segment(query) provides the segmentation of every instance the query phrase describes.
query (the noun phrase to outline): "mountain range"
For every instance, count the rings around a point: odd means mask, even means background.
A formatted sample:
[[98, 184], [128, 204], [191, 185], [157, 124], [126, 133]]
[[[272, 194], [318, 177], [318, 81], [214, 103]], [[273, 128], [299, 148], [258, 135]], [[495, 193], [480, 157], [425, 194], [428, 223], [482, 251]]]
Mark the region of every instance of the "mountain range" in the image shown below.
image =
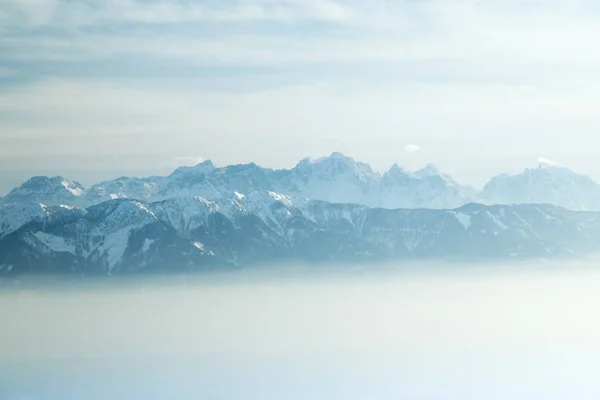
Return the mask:
[[303, 159], [291, 170], [275, 170], [261, 167], [253, 163], [216, 168], [210, 160], [192, 167], [180, 167], [167, 177], [132, 178], [124, 177], [97, 184], [86, 190], [80, 184], [61, 177], [34, 177], [9, 193], [3, 202], [30, 200], [49, 205], [89, 206], [117, 198], [129, 198], [152, 202], [174, 198], [195, 196], [212, 200], [227, 197], [237, 193], [247, 194], [256, 191], [266, 190], [293, 196], [339, 203], [349, 203], [388, 208], [453, 208], [474, 200], [471, 196], [473, 191], [462, 187], [448, 176], [442, 174], [432, 165], [411, 174], [395, 165], [388, 172], [381, 174], [373, 171], [369, 165], [358, 162], [340, 153], [334, 153], [329, 157], [316, 160]]
[[492, 178], [481, 191], [459, 184], [447, 174], [442, 174], [433, 164], [411, 173], [396, 165], [384, 173], [375, 172], [369, 165], [335, 152], [331, 156], [315, 160], [303, 159], [294, 168], [277, 170], [261, 167], [254, 163], [229, 166], [218, 168], [209, 160], [192, 167], [180, 167], [168, 176], [154, 176], [143, 178], [124, 177], [96, 184], [87, 189], [80, 184], [62, 177], [33, 177], [0, 199], [0, 203], [29, 201], [38, 202], [48, 206], [59, 205], [86, 207], [119, 198], [128, 198], [149, 202], [153, 202], [182, 197], [200, 197], [210, 200], [226, 198], [236, 193], [248, 194], [257, 191], [270, 191], [291, 196], [337, 203], [350, 203], [382, 208], [410, 208], [453, 209], [472, 202], [487, 204], [514, 204], [547, 203], [574, 210], [600, 210], [600, 186], [590, 178], [562, 167], [547, 165], [542, 165], [514, 175], [504, 174]]
[[543, 165], [516, 175], [503, 174], [494, 178], [479, 192], [461, 185], [431, 165], [411, 173], [395, 165], [383, 175], [339, 152], [317, 160], [304, 159], [291, 170], [272, 170], [252, 163], [218, 168], [209, 161], [190, 167], [180, 167], [167, 177], [122, 178], [100, 183], [87, 189], [80, 184], [61, 177], [33, 177], [0, 200], [0, 274], [46, 273], [109, 274], [164, 270], [178, 271], [244, 267], [265, 262], [299, 261], [306, 262], [363, 262], [417, 259], [448, 259], [473, 260], [572, 257], [596, 253], [600, 237], [600, 211], [600, 186], [591, 179], [560, 167]]
[[326, 262], [363, 262], [426, 259], [486, 260], [569, 257], [574, 255], [593, 254], [600, 240], [600, 213], [571, 211], [551, 205], [488, 206], [474, 203], [452, 210], [412, 209], [386, 209], [295, 198], [266, 191], [257, 191], [245, 196], [240, 194], [212, 201], [196, 197], [177, 198], [151, 203], [128, 199], [113, 199], [85, 209], [67, 206], [43, 206], [33, 203], [5, 206], [3, 218], [28, 211], [32, 217], [24, 224], [4, 224], [0, 246], [0, 274], [48, 273], [119, 274], [146, 271], [184, 271], [242, 267], [271, 262], [296, 261], [313, 263]]

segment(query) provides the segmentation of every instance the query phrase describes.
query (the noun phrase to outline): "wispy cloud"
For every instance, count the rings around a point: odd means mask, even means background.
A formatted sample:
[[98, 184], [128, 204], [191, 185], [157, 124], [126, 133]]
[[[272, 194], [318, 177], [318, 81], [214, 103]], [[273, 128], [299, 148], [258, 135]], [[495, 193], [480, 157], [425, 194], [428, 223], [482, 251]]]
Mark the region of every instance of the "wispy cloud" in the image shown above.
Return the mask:
[[[171, 62], [193, 66], [218, 66], [305, 67], [309, 65], [323, 69], [335, 63], [336, 67], [360, 64], [385, 68], [398, 78], [408, 75], [414, 79], [427, 80], [500, 81], [527, 84], [541, 82], [558, 82], [557, 76], [583, 81], [600, 67], [600, 53], [594, 51], [594, 38], [600, 36], [600, 18], [590, 10], [594, 3], [590, 0], [578, 2], [578, 7], [561, 2], [542, 2], [525, 6], [517, 2], [488, 3], [431, 1], [421, 2], [376, 0], [372, 2], [359, 2], [351, 0], [264, 0], [200, 2], [168, 0], [153, 1], [115, 0], [103, 2], [72, 2], [64, 0], [25, 0], [10, 2], [0, 9], [0, 24], [5, 31], [0, 37], [0, 51], [5, 59], [18, 63], [29, 63], [39, 73], [59, 70], [50, 64], [70, 62], [77, 68], [81, 62], [129, 63], [143, 56], [146, 64]], [[336, 76], [331, 72], [326, 80]]]
[[405, 152], [408, 153], [415, 153], [421, 150], [420, 146], [414, 144], [410, 144], [405, 146]]
[[[249, 160], [249, 149], [262, 155], [251, 159], [268, 164], [331, 152], [335, 143], [356, 158], [381, 160], [381, 169], [396, 159], [398, 148], [412, 154], [424, 148], [435, 163], [474, 162], [485, 167], [493, 154], [496, 162], [507, 154], [518, 153], [524, 167], [538, 151], [571, 163], [559, 138], [567, 130], [575, 137], [573, 146], [584, 152], [594, 148], [600, 121], [595, 105], [600, 84], [596, 78], [600, 65], [595, 39], [600, 36], [600, 15], [593, 0], [526, 2], [511, 0], [501, 2], [378, 0], [246, 0], [242, 1], [140, 0], [75, 1], [65, 0], [8, 0], [0, 8], [0, 134], [0, 158], [37, 157], [63, 152], [72, 155], [114, 154], [114, 149], [151, 160], [158, 153], [166, 163], [196, 147], [205, 156], [225, 164]], [[508, 143], [524, 142], [523, 136], [535, 137], [517, 150]], [[464, 156], [462, 150], [468, 146], [479, 149]], [[186, 157], [191, 164], [198, 158]]]
[[8, 3], [0, 13], [0, 20], [11, 25], [51, 26], [57, 28], [61, 27], [66, 28], [96, 26], [118, 23], [173, 24], [191, 22], [234, 22], [271, 21], [289, 23], [312, 20], [337, 22], [350, 19], [353, 15], [350, 9], [342, 4], [329, 0], [283, 0], [273, 1], [263, 0], [202, 2], [167, 0], [152, 1], [130, 0], [113, 0], [98, 2], [72, 2], [65, 0], [21, 0]]

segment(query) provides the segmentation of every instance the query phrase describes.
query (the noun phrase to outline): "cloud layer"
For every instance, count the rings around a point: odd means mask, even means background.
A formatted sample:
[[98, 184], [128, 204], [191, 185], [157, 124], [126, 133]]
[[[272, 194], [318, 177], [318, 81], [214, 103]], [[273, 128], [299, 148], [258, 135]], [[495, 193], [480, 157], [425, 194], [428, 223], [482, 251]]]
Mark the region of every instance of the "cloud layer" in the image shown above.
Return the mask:
[[[222, 164], [255, 161], [268, 166], [285, 167], [299, 158], [324, 156], [337, 149], [384, 169], [398, 160], [398, 151], [420, 154], [409, 159], [434, 163], [466, 183], [481, 184], [484, 178], [502, 171], [512, 172], [530, 164], [540, 154], [551, 154], [578, 171], [600, 177], [594, 153], [600, 121], [595, 104], [600, 85], [596, 78], [600, 62], [594, 38], [600, 37], [600, 9], [594, 1], [493, 2], [461, 1], [253, 0], [242, 1], [111, 0], [102, 2], [55, 0], [12, 0], [0, 6], [0, 160], [0, 173], [66, 173], [80, 170], [118, 168], [130, 174], [134, 165], [144, 173], [165, 172], [155, 170], [157, 156], [166, 164], [182, 154], [201, 154]], [[106, 154], [118, 154], [120, 162], [105, 162]], [[417, 147], [414, 142], [427, 149], [427, 161]], [[570, 146], [564, 146], [564, 134], [569, 133]]]

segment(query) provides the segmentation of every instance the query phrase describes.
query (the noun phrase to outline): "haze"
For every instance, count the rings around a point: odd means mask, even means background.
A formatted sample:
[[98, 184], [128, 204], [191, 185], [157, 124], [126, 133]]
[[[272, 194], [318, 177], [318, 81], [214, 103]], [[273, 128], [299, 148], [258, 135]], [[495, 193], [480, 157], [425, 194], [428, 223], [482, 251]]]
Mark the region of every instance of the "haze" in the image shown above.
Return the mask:
[[223, 399], [507, 399], [593, 399], [600, 394], [596, 373], [600, 354], [598, 318], [600, 275], [592, 265], [577, 264], [555, 266], [500, 265], [463, 268], [445, 265], [409, 268], [393, 275], [276, 276], [269, 272], [258, 276], [195, 277], [126, 281], [91, 281], [74, 284], [26, 284], [1, 291], [0, 370], [0, 399], [59, 399], [202, 398]]

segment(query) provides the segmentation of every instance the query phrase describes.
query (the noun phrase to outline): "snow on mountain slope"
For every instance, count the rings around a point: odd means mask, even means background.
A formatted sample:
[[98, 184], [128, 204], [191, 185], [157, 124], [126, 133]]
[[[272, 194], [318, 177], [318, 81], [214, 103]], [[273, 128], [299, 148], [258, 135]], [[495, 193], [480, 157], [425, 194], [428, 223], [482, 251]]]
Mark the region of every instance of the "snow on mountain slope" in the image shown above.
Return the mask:
[[200, 174], [209, 174], [216, 169], [215, 165], [210, 160], [206, 160], [194, 166], [183, 166], [178, 168], [172, 173], [171, 177], [184, 178], [187, 176], [192, 176]]
[[381, 180], [377, 206], [384, 208], [426, 208], [443, 209], [454, 208], [475, 200], [467, 191], [447, 175], [441, 174], [433, 165], [429, 165], [423, 169], [412, 173], [405, 171], [395, 164], [389, 171], [384, 174]]
[[37, 176], [31, 178], [19, 187], [14, 189], [5, 196], [1, 202], [5, 204], [19, 202], [30, 202], [41, 203], [48, 206], [61, 205], [59, 204], [72, 205], [77, 205], [85, 203], [84, 197], [86, 192], [82, 185], [59, 176], [51, 177]]
[[219, 206], [214, 202], [197, 197], [183, 197], [179, 198], [174, 198], [151, 204], [151, 207], [157, 218], [166, 222], [173, 227], [179, 232], [185, 235], [189, 235], [202, 227], [207, 225], [209, 216], [214, 213], [219, 211]]
[[273, 185], [272, 178], [274, 171], [271, 169], [261, 167], [254, 163], [234, 165], [215, 169], [210, 175], [210, 180], [214, 187], [225, 196], [230, 196], [236, 192], [246, 194], [256, 191], [269, 190], [273, 190]]
[[[150, 210], [146, 204], [138, 201], [118, 199], [102, 203], [91, 207], [78, 219], [65, 224], [58, 224], [62, 229], [57, 232], [50, 231], [45, 233], [42, 237], [35, 235], [38, 239], [48, 247], [62, 246], [62, 248], [76, 256], [81, 256], [95, 264], [102, 264], [109, 274], [117, 264], [121, 261], [129, 243], [130, 236], [135, 231], [158, 220], [154, 213]], [[60, 235], [70, 239], [71, 242], [59, 240]], [[77, 246], [71, 245], [72, 241], [77, 241]]]
[[180, 197], [201, 197], [207, 199], [217, 199], [223, 197], [223, 189], [221, 188], [217, 189], [204, 173], [192, 174], [177, 177], [171, 176], [167, 178], [157, 195], [148, 198], [149, 200], [154, 201], [163, 200]]
[[206, 178], [215, 168], [211, 161], [206, 161], [192, 167], [179, 167], [170, 175], [166, 177], [154, 176], [146, 178], [124, 177], [94, 185], [87, 192], [86, 200], [88, 205], [97, 204], [111, 199], [126, 198], [148, 201], [156, 201], [178, 197], [192, 197], [217, 198], [221, 197], [220, 192], [216, 190]]
[[146, 203], [136, 200], [121, 199], [110, 201], [88, 208], [85, 221], [89, 225], [85, 228], [93, 234], [104, 235], [108, 233], [113, 233], [123, 229], [138, 226], [142, 226], [157, 221], [158, 219], [155, 214]]
[[600, 186], [590, 178], [562, 167], [547, 165], [541, 165], [537, 168], [527, 169], [522, 173], [514, 175], [504, 174], [494, 177], [484, 188], [482, 196], [486, 202], [493, 204], [546, 203], [552, 204], [574, 210], [600, 210]]
[[156, 197], [160, 191], [165, 178], [161, 177], [138, 178], [122, 177], [117, 179], [100, 183], [93, 186], [86, 192], [86, 204], [91, 205], [114, 199], [127, 198], [146, 200]]
[[249, 192], [271, 187], [264, 183], [269, 181], [268, 175], [270, 171], [262, 168], [255, 164], [235, 165], [216, 169], [212, 161], [205, 161], [193, 167], [179, 167], [170, 175], [166, 177], [132, 178], [123, 177], [116, 180], [104, 182], [90, 188], [88, 196], [89, 204], [94, 204], [111, 199], [120, 198], [127, 198], [153, 202], [182, 197], [200, 197], [213, 200], [239, 192]]
[[307, 159], [303, 160], [292, 170], [279, 172], [275, 186], [275, 191], [289, 195], [331, 202], [335, 202], [376, 205], [379, 175], [371, 170], [369, 165], [355, 162], [352, 158], [345, 156], [341, 153], [337, 152], [328, 157], [312, 161]]
[[210, 160], [193, 167], [180, 167], [167, 177], [130, 178], [124, 177], [94, 185], [87, 191], [77, 183], [60, 178], [33, 178], [14, 191], [2, 202], [28, 200], [50, 205], [65, 204], [79, 206], [89, 206], [113, 199], [126, 198], [152, 202], [182, 197], [200, 197], [210, 200], [228, 198], [237, 193], [246, 194], [263, 191], [268, 191], [293, 196], [338, 203], [351, 203], [390, 208], [407, 207], [451, 208], [473, 200], [462, 187], [431, 165], [414, 173], [398, 174], [399, 167], [395, 166], [383, 176], [366, 164], [356, 161], [336, 151], [329, 156], [315, 160], [304, 159], [291, 169], [275, 170], [261, 167], [253, 163], [227, 166], [218, 169]]
[[385, 209], [296, 198], [267, 191], [261, 191], [211, 201], [199, 198], [179, 198], [150, 203], [127, 199], [110, 200], [85, 210], [67, 207], [41, 208], [47, 212], [0, 239], [0, 263], [3, 273], [24, 273], [28, 271], [67, 271], [81, 273], [123, 273], [149, 269], [158, 270], [204, 268], [209, 265], [235, 265], [244, 266], [272, 261], [292, 260], [303, 261], [368, 261], [422, 258], [440, 259], [459, 257], [465, 260], [513, 258], [578, 256], [597, 252], [600, 239], [600, 213], [570, 211], [550, 205], [494, 205], [468, 204], [454, 210], [408, 209]]
[[295, 216], [303, 216], [302, 210], [308, 205], [308, 200], [304, 199], [295, 199], [289, 196], [279, 194], [269, 191], [253, 192], [244, 196], [237, 201], [246, 213], [257, 216], [270, 228], [279, 234], [284, 234], [287, 221]]
[[27, 223], [32, 221], [41, 219], [48, 216], [48, 207], [41, 204], [27, 201], [12, 203], [0, 204], [0, 238], [15, 231]]
[[209, 160], [195, 166], [178, 168], [171, 175], [164, 177], [132, 178], [124, 177], [94, 185], [87, 191], [78, 183], [59, 177], [34, 177], [9, 193], [0, 203], [5, 204], [26, 201], [52, 206], [61, 204], [73, 206], [85, 207], [113, 199], [126, 198], [149, 202], [155, 202], [178, 198], [200, 197], [209, 200], [229, 199], [237, 193], [246, 195], [256, 192], [271, 192], [301, 198], [337, 203], [348, 203], [392, 209], [409, 208], [452, 209], [475, 201], [492, 204], [548, 203], [576, 210], [600, 210], [600, 186], [588, 177], [577, 174], [565, 168], [543, 165], [516, 175], [501, 175], [493, 178], [480, 193], [469, 187], [462, 186], [431, 164], [418, 171], [409, 172], [396, 165], [383, 174], [373, 171], [369, 165], [357, 161], [336, 151], [328, 157], [313, 160], [303, 159], [294, 168], [276, 170], [261, 167], [254, 163], [235, 165], [218, 168]]
[[64, 252], [68, 253], [75, 254], [76, 250], [76, 243], [74, 239], [68, 238], [53, 235], [42, 231], [38, 231], [32, 235], [51, 251], [60, 253]]

